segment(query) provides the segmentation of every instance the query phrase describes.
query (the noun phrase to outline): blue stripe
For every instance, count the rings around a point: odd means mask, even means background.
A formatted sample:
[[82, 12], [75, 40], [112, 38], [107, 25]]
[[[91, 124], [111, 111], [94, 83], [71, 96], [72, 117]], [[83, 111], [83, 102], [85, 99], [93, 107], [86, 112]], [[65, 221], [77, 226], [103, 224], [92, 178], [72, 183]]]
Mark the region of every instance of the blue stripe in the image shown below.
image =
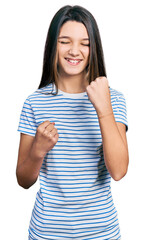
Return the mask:
[[[101, 240], [109, 239], [116, 236], [116, 240], [120, 238], [120, 232], [116, 209], [113, 202], [110, 187], [111, 179], [104, 162], [102, 138], [97, 113], [87, 95], [66, 95], [59, 92], [56, 96], [43, 94], [52, 90], [52, 84], [36, 91], [28, 97], [24, 103], [20, 117], [18, 131], [35, 137], [36, 129], [41, 123], [47, 120], [51, 122], [55, 121], [55, 126], [58, 130], [59, 138], [56, 144], [45, 156], [39, 175], [40, 185], [40, 189], [37, 195], [30, 223], [29, 230], [31, 238], [43, 240], [51, 238], [55, 240], [59, 237], [62, 239], [74, 239], [78, 238], [82, 240], [96, 239]], [[125, 124], [128, 130], [126, 103], [122, 93], [110, 88], [111, 102], [115, 119], [115, 121]]]

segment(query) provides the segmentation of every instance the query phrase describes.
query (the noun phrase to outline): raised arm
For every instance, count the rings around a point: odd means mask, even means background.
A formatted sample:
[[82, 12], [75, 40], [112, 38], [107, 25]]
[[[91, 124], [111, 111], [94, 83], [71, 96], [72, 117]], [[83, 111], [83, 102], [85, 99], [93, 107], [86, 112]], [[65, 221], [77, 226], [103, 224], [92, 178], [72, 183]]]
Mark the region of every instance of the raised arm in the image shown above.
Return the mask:
[[126, 135], [126, 126], [122, 123], [116, 123], [113, 114], [110, 114], [110, 115], [99, 118], [100, 127], [102, 136], [103, 148], [104, 158], [106, 166], [109, 172], [113, 179], [117, 181], [124, 177], [127, 172], [129, 159], [128, 153], [128, 149]]
[[128, 149], [126, 135], [126, 126], [122, 123], [116, 122], [114, 116], [112, 107], [111, 102], [107, 78], [103, 77], [99, 77], [89, 85], [86, 89], [91, 102], [94, 106], [98, 115], [101, 132], [103, 145], [103, 150], [105, 163], [108, 170], [112, 178], [117, 181], [121, 179], [126, 173], [128, 168], [129, 158], [128, 153]]
[[32, 186], [36, 181], [38, 177], [41, 166], [44, 158], [47, 152], [51, 150], [57, 142], [59, 137], [57, 130], [54, 126], [54, 123], [50, 123], [49, 121], [46, 121], [39, 125], [35, 137], [25, 134], [21, 133], [20, 140], [18, 158], [16, 170], [17, 182], [18, 180], [19, 185], [26, 189]]

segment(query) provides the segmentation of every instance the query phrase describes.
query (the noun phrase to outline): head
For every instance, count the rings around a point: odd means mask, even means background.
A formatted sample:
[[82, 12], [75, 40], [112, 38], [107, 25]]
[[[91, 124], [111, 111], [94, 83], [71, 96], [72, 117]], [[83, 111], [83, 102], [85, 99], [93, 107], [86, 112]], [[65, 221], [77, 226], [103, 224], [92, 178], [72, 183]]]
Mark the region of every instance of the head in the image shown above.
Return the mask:
[[59, 77], [58, 80], [58, 86], [59, 84], [59, 80], [67, 78], [72, 77], [78, 81], [80, 80], [84, 82], [88, 83], [87, 75], [87, 71], [89, 60], [89, 38], [86, 27], [82, 23], [74, 21], [66, 21], [62, 26], [60, 30], [57, 46], [57, 64]]
[[86, 66], [86, 74], [89, 84], [97, 77], [102, 76], [106, 76], [106, 73], [104, 59], [102, 45], [99, 30], [96, 21], [90, 12], [84, 8], [79, 6], [70, 6], [68, 5], [61, 8], [55, 15], [51, 21], [46, 40], [44, 52], [43, 67], [42, 76], [39, 88], [41, 88], [51, 83], [55, 82], [57, 88], [57, 82], [59, 74], [58, 57], [58, 53], [57, 48], [59, 35], [62, 27], [66, 22], [71, 21], [80, 23], [84, 25], [86, 29], [88, 35], [89, 41], [89, 56], [88, 63]]

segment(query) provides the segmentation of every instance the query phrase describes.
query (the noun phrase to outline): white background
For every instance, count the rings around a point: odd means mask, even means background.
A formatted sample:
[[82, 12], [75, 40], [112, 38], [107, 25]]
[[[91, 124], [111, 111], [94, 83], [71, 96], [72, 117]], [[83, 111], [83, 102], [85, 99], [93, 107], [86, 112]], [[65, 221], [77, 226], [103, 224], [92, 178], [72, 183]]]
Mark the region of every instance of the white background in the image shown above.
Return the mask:
[[109, 83], [111, 87], [122, 92], [126, 99], [127, 104], [128, 120], [129, 129], [127, 133], [130, 161], [128, 172], [126, 176], [119, 182], [112, 181], [112, 191], [114, 200], [118, 213], [121, 228], [122, 240], [141, 240], [145, 239], [144, 229], [145, 227], [145, 186], [145, 180], [144, 176], [145, 164], [145, 143], [144, 139], [145, 133], [144, 113], [145, 109], [145, 87], [144, 83], [145, 79], [144, 73], [145, 63], [145, 18], [143, 1], [109, 0], [97, 0], [93, 1], [89, 0], [63, 0], [59, 1], [39, 0], [6, 0], [0, 3], [0, 105], [0, 110], [1, 114], [0, 121], [1, 154], [0, 195], [0, 210], [1, 228], [0, 235], [1, 239], [6, 240], [10, 239], [21, 240], [26, 240], [28, 233], [27, 231], [36, 194], [39, 188], [39, 181], [28, 190], [22, 189], [17, 183], [15, 173], [19, 141], [19, 134], [17, 130], [20, 114], [23, 103], [27, 96], [36, 90], [41, 79], [43, 54], [45, 41], [50, 21], [58, 9], [67, 4], [73, 5], [77, 4], [86, 8], [93, 14], [97, 21], [99, 27], [102, 40]]

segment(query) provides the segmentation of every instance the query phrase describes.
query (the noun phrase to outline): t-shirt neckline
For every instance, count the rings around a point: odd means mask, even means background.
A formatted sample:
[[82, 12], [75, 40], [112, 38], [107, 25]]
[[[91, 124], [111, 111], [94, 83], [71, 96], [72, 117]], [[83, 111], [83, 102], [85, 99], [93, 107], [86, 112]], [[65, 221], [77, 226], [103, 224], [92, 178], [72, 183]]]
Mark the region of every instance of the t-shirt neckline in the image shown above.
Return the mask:
[[[86, 92], [76, 93], [71, 93], [65, 92], [59, 89], [58, 90], [58, 94], [62, 94], [63, 96], [73, 98], [77, 98], [84, 97], [86, 94]], [[56, 92], [56, 87], [54, 83], [53, 86], [53, 87]]]

